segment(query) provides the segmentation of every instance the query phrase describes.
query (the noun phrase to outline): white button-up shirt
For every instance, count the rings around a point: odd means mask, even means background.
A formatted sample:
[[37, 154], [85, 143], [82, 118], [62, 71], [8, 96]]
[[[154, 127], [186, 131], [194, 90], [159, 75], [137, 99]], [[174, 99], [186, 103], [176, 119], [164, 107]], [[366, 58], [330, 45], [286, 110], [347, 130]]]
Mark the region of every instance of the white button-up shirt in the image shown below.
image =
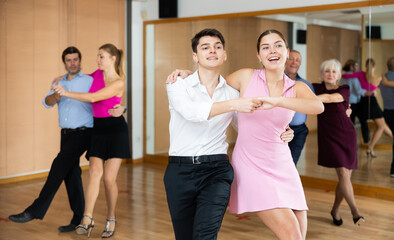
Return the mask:
[[197, 71], [183, 80], [179, 78], [174, 84], [167, 84], [167, 91], [169, 102], [169, 108], [171, 116], [169, 127], [170, 137], [170, 143], [169, 156], [194, 156], [218, 154], [227, 154], [228, 144], [226, 141], [226, 130], [236, 112], [230, 112], [222, 114], [209, 118], [210, 111], [213, 103], [239, 98], [239, 92], [228, 85], [221, 75], [218, 84], [211, 99], [208, 93], [205, 86], [201, 85], [199, 80], [198, 71]]

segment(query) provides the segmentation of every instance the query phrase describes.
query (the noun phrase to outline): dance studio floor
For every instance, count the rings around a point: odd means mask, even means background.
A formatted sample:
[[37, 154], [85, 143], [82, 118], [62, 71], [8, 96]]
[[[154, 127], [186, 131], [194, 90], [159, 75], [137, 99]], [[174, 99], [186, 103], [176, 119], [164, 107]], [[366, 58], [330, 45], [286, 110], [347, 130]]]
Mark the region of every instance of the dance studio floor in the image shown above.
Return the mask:
[[[117, 212], [118, 221], [115, 236], [111, 239], [160, 240], [174, 239], [162, 180], [166, 165], [161, 165], [149, 163], [123, 164], [118, 177], [119, 193]], [[329, 214], [334, 197], [334, 192], [322, 189], [304, 188], [309, 208], [308, 215], [308, 230], [307, 239], [332, 240], [349, 239], [368, 240], [372, 239], [381, 240], [394, 239], [394, 201], [384, 200], [356, 195], [356, 201], [361, 212], [367, 221], [359, 227], [353, 224], [349, 208], [345, 202], [342, 206], [341, 213], [344, 223], [340, 228], [333, 225]], [[21, 224], [8, 221], [8, 215], [22, 212], [36, 197], [44, 184], [45, 178], [16, 183], [0, 185], [0, 240], [18, 240], [87, 239], [86, 235], [78, 235], [74, 232], [66, 233], [58, 233], [57, 226], [68, 224], [71, 218], [71, 214], [64, 185], [61, 186], [44, 220], [34, 220], [28, 223]], [[218, 239], [227, 240], [242, 240], [275, 239], [274, 235], [261, 222], [255, 215], [250, 213], [239, 215], [226, 213]], [[353, 181], [364, 185], [378, 185], [390, 190], [394, 189], [394, 178], [390, 178], [387, 171], [391, 160], [391, 150], [384, 148], [376, 150], [377, 158], [371, 160], [366, 158], [365, 149], [359, 150], [359, 170], [355, 171]], [[322, 178], [337, 179], [334, 170], [318, 167], [316, 163], [316, 134], [311, 134], [308, 138], [307, 145], [298, 166], [300, 173]], [[103, 184], [96, 205], [94, 214], [95, 224], [91, 239], [99, 239], [105, 226], [106, 206]], [[86, 187], [88, 172], [83, 171], [83, 180]]]

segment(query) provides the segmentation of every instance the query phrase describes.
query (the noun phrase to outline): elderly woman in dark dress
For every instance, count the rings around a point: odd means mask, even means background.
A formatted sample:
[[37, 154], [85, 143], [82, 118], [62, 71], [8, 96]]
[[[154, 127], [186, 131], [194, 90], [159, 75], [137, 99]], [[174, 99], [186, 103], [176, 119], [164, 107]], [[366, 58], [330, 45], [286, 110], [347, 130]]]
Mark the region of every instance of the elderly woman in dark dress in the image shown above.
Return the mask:
[[360, 225], [364, 220], [359, 211], [356, 205], [351, 180], [352, 169], [357, 169], [357, 141], [356, 132], [352, 122], [346, 114], [346, 111], [349, 105], [349, 99], [350, 91], [348, 85], [338, 86], [341, 76], [341, 64], [335, 58], [322, 63], [321, 68], [321, 77], [324, 83], [318, 84], [313, 84], [317, 96], [324, 103], [325, 111], [318, 115], [318, 164], [330, 168], [335, 168], [339, 181], [336, 188], [335, 199], [331, 212], [333, 223], [338, 226], [344, 224], [340, 216], [339, 211], [340, 204], [344, 198], [349, 205], [353, 218], [354, 224]]

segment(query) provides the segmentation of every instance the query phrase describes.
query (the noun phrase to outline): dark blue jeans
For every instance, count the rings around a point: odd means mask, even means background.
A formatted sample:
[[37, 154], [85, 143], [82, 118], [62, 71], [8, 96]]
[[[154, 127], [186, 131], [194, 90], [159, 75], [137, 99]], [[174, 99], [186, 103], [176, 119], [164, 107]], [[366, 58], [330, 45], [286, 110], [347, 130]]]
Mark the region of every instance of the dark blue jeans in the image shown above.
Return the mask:
[[227, 156], [224, 161], [219, 161], [203, 163], [197, 165], [189, 163], [169, 163], [165, 172], [164, 181], [167, 196], [167, 200], [173, 225], [175, 236], [177, 240], [215, 240], [221, 226], [222, 220], [228, 204], [234, 173]]
[[[394, 110], [392, 110], [384, 109], [384, 118], [387, 124], [391, 130], [393, 133], [394, 131]], [[393, 150], [392, 161], [391, 165], [390, 174], [394, 174], [394, 140], [393, 143]]]
[[292, 154], [293, 160], [296, 166], [303, 148], [306, 140], [307, 134], [308, 136], [309, 131], [306, 125], [305, 124], [301, 124], [301, 125], [294, 126], [290, 126], [291, 130], [292, 128], [294, 132], [294, 137], [292, 141], [288, 144]]

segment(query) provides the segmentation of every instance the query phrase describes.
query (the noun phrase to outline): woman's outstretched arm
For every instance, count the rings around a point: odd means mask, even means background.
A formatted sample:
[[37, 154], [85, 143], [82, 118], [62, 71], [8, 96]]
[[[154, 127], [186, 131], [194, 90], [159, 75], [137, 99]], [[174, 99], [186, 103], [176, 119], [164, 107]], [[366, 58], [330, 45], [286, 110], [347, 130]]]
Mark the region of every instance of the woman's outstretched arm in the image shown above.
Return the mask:
[[119, 79], [110, 83], [105, 87], [93, 93], [83, 93], [66, 91], [60, 84], [56, 84], [53, 88], [54, 92], [58, 93], [59, 95], [75, 99], [81, 101], [87, 102], [91, 102], [91, 103], [103, 100], [108, 99], [115, 96], [121, 96], [123, 93], [124, 85], [124, 81], [120, 79]]
[[305, 83], [300, 82], [296, 82], [294, 86], [294, 91], [295, 97], [291, 98], [285, 97], [260, 97], [263, 103], [260, 109], [270, 109], [274, 107], [281, 107], [293, 110], [297, 112], [308, 114], [321, 114], [324, 110], [324, 106], [322, 102], [310, 89]]

